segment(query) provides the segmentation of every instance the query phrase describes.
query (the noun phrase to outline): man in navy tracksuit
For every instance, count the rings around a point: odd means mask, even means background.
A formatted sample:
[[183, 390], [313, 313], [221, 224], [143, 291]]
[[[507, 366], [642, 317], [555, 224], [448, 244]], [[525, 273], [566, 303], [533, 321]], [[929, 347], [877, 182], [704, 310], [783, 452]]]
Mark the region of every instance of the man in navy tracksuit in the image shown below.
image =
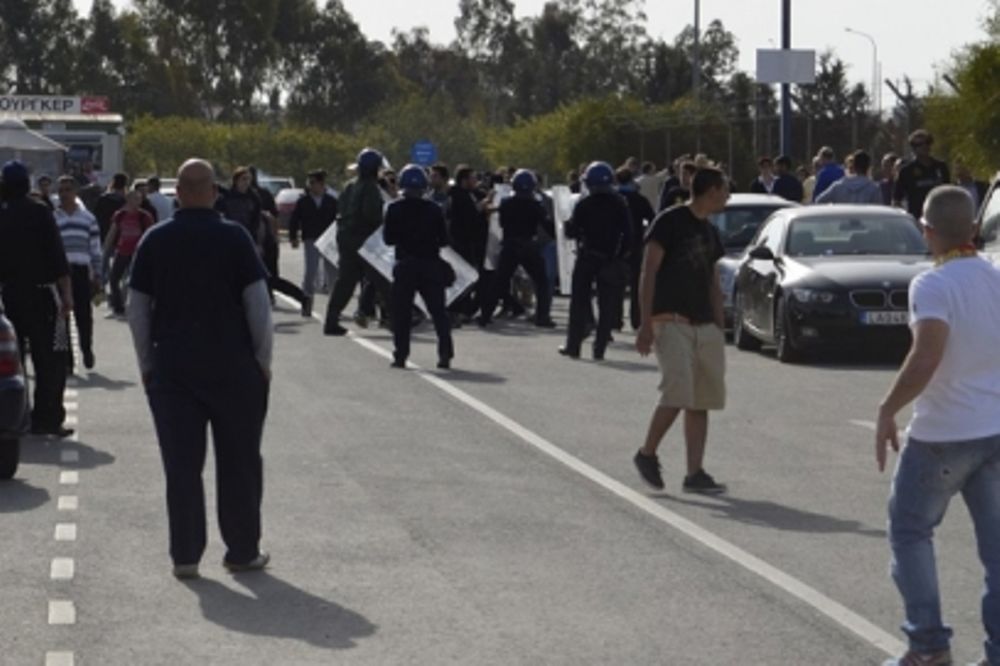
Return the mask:
[[450, 268], [440, 257], [440, 249], [448, 244], [448, 235], [444, 215], [440, 206], [432, 201], [423, 198], [428, 186], [428, 179], [424, 169], [415, 165], [407, 165], [400, 174], [398, 182], [405, 196], [393, 202], [387, 208], [383, 229], [383, 237], [386, 244], [395, 247], [395, 262], [391, 292], [392, 324], [395, 350], [392, 367], [404, 368], [410, 351], [411, 311], [415, 294], [420, 294], [433, 321], [438, 339], [438, 368], [447, 369], [454, 354], [450, 322], [445, 306], [445, 290], [455, 278]]

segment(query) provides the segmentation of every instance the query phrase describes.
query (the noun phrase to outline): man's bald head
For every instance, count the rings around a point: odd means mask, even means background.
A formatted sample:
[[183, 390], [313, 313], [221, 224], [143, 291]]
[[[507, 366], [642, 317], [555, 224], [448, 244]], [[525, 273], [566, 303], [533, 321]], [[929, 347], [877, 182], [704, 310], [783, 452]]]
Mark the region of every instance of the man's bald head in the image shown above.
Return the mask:
[[207, 161], [200, 159], [190, 159], [181, 166], [177, 173], [177, 181], [176, 192], [181, 208], [212, 208], [215, 203], [217, 196], [213, 167]]
[[923, 219], [941, 241], [953, 247], [970, 242], [975, 233], [976, 206], [968, 192], [959, 186], [945, 185], [934, 188], [926, 198], [923, 210]]

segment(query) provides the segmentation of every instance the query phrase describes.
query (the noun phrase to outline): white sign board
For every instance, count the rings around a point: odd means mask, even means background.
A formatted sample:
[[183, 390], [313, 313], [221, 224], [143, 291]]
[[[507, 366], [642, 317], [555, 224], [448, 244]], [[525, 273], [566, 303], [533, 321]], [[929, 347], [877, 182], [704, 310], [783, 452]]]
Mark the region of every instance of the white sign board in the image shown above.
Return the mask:
[[757, 57], [756, 78], [757, 83], [768, 84], [811, 84], [815, 82], [816, 59], [816, 52], [812, 50], [778, 49], [758, 49], [756, 53]]
[[329, 262], [335, 266], [339, 266], [339, 249], [336, 238], [338, 225], [335, 221], [327, 229], [315, 242], [315, 247]]
[[502, 231], [499, 220], [499, 207], [504, 198], [511, 196], [512, 186], [505, 184], [495, 185], [491, 206], [497, 210], [489, 215], [488, 224], [488, 234], [484, 266], [487, 271], [496, 271], [499, 266], [499, 258], [502, 242]]
[[39, 113], [88, 114], [107, 113], [111, 110], [107, 97], [52, 96], [44, 95], [0, 95], [0, 114]]
[[566, 222], [570, 220], [574, 207], [581, 196], [571, 192], [568, 186], [560, 185], [552, 188], [550, 192], [554, 206], [554, 224], [556, 232], [557, 252], [559, 279], [559, 292], [563, 295], [571, 294], [572, 276], [577, 254], [577, 246], [576, 241], [566, 237], [564, 228]]

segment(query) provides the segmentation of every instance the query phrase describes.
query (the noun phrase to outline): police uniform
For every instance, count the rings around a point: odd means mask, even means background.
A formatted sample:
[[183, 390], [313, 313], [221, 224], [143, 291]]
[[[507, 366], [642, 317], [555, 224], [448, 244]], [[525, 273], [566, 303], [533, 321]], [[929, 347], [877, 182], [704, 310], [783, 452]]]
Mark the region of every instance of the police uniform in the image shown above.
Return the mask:
[[266, 272], [247, 230], [207, 209], [178, 209], [171, 221], [153, 227], [140, 242], [131, 272], [129, 316], [159, 442], [166, 479], [171, 554], [175, 565], [196, 565], [206, 547], [206, 524], [202, 472], [206, 451], [206, 430], [211, 425], [216, 464], [219, 525], [227, 550], [225, 561], [230, 564], [245, 564], [257, 558], [261, 529], [260, 510], [263, 488], [261, 441], [268, 400], [272, 326], [266, 288]]
[[502, 294], [509, 290], [511, 278], [519, 265], [523, 267], [534, 284], [536, 299], [535, 324], [541, 326], [553, 326], [550, 315], [551, 297], [544, 261], [536, 240], [539, 229], [545, 229], [553, 238], [555, 234], [554, 226], [541, 203], [535, 199], [533, 191], [516, 194], [503, 200], [498, 211], [503, 237], [496, 275], [483, 303], [480, 324], [491, 323], [493, 312]]
[[592, 287], [596, 279], [597, 285], [599, 315], [593, 353], [596, 360], [602, 359], [614, 325], [621, 314], [621, 305], [626, 279], [627, 266], [624, 258], [630, 247], [632, 222], [628, 207], [622, 196], [610, 190], [593, 192], [578, 202], [566, 227], [566, 236], [578, 240], [579, 250], [573, 273], [569, 328], [565, 347], [560, 351], [571, 357], [578, 357], [591, 307]]
[[448, 244], [446, 224], [441, 207], [432, 201], [415, 197], [406, 197], [390, 204], [387, 208], [383, 233], [385, 244], [396, 247], [391, 294], [392, 324], [395, 350], [394, 355], [396, 366], [404, 365], [410, 351], [411, 310], [415, 293], [420, 294], [433, 321], [438, 339], [439, 367], [448, 367], [454, 354], [450, 322], [445, 306], [445, 291], [453, 276], [449, 276], [450, 268], [439, 256], [440, 249]]
[[63, 428], [65, 413], [63, 404], [66, 376], [66, 351], [65, 328], [57, 340], [57, 330], [63, 324], [55, 283], [62, 279], [68, 280], [69, 269], [59, 229], [49, 208], [29, 197], [29, 184], [27, 170], [19, 164], [4, 166], [4, 199], [0, 207], [0, 285], [6, 313], [16, 330], [22, 352], [29, 348], [35, 373], [35, 383], [32, 413], [32, 431], [41, 434], [69, 435], [73, 431]]

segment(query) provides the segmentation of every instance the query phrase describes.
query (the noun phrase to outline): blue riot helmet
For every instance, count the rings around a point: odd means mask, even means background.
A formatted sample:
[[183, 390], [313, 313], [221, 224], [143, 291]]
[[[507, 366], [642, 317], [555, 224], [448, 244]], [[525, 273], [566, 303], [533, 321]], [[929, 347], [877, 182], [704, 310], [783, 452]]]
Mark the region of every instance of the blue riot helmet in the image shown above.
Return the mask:
[[423, 167], [413, 164], [408, 164], [402, 170], [399, 175], [398, 183], [400, 188], [407, 194], [423, 195], [429, 185], [427, 174]]
[[530, 171], [526, 169], [519, 169], [514, 175], [511, 182], [512, 188], [515, 193], [522, 194], [531, 194], [536, 190], [537, 182], [535, 175]]
[[587, 168], [584, 175], [584, 181], [587, 187], [591, 191], [596, 191], [609, 188], [615, 183], [615, 176], [613, 168], [607, 162], [594, 161]]
[[365, 148], [359, 154], [357, 160], [357, 164], [359, 175], [366, 177], [373, 177], [377, 175], [379, 170], [383, 164], [383, 155], [378, 151], [371, 148]]

